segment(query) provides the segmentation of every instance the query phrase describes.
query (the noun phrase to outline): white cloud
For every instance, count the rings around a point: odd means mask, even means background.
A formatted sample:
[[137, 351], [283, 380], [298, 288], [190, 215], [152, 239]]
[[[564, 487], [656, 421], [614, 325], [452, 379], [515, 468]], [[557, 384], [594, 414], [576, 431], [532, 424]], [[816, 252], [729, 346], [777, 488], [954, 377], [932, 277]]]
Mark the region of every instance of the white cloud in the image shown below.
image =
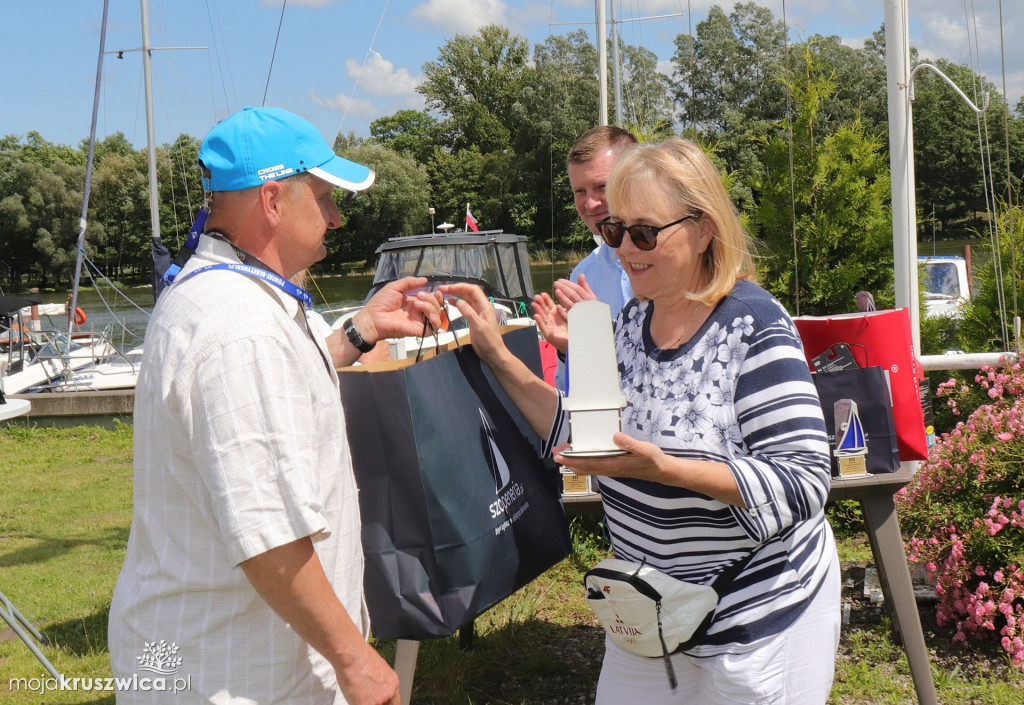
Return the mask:
[[859, 36], [855, 37], [841, 37], [841, 44], [852, 49], [863, 49], [869, 37], [863, 36]]
[[361, 98], [355, 98], [343, 93], [339, 93], [333, 97], [321, 97], [311, 90], [309, 96], [314, 103], [322, 107], [327, 108], [351, 117], [369, 121], [375, 119], [383, 114], [380, 109], [369, 100]]
[[341, 126], [353, 125], [358, 129], [361, 122], [366, 125], [374, 120], [384, 116], [393, 114], [398, 111], [404, 109], [422, 110], [425, 105], [423, 97], [419, 94], [413, 93], [392, 96], [389, 100], [385, 100], [380, 104], [368, 98], [362, 98], [344, 93], [339, 93], [331, 97], [321, 97], [311, 90], [308, 95], [311, 101], [319, 106], [333, 111], [341, 115]]
[[924, 25], [926, 34], [931, 40], [947, 46], [967, 46], [968, 35], [962, 23], [950, 18], [942, 17], [933, 17], [927, 19]]
[[488, 24], [509, 25], [508, 4], [502, 0], [427, 0], [411, 10], [410, 14], [413, 18], [427, 23], [447, 34], [459, 33], [472, 34], [481, 27]]
[[369, 59], [362, 64], [351, 58], [346, 60], [346, 71], [349, 77], [357, 84], [360, 91], [377, 96], [400, 96], [414, 94], [417, 86], [421, 83], [423, 79], [411, 75], [408, 69], [404, 68], [395, 69], [394, 63], [375, 53], [371, 53]]

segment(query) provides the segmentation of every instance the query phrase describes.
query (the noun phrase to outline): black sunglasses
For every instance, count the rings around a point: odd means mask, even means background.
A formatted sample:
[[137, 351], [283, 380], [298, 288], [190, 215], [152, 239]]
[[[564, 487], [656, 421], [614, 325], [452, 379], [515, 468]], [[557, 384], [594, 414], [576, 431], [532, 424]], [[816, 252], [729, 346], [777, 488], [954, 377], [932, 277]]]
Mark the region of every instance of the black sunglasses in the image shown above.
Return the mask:
[[606, 219], [596, 223], [600, 233], [607, 244], [614, 249], [621, 246], [624, 236], [628, 232], [633, 243], [639, 250], [648, 251], [655, 249], [657, 242], [657, 236], [663, 230], [691, 219], [701, 218], [702, 212], [690, 214], [668, 224], [659, 227], [641, 224], [627, 226], [623, 223]]

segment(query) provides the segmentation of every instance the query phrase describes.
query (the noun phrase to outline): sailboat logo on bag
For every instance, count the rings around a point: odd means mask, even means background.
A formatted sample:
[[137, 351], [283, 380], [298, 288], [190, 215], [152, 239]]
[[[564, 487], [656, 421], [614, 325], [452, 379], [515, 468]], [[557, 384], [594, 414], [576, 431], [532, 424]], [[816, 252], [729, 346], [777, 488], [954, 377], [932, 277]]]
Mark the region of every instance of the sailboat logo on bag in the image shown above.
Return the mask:
[[496, 500], [488, 505], [492, 519], [498, 519], [505, 514], [505, 521], [494, 529], [499, 535], [521, 516], [529, 506], [529, 502], [516, 502], [525, 495], [525, 488], [521, 483], [512, 481], [509, 467], [495, 440], [493, 427], [482, 410], [480, 408], [482, 442], [495, 485]]
[[480, 413], [482, 433], [491, 472], [495, 482], [496, 494], [500, 494], [510, 481], [510, 473], [507, 463], [504, 458], [494, 439], [494, 429], [481, 408]]

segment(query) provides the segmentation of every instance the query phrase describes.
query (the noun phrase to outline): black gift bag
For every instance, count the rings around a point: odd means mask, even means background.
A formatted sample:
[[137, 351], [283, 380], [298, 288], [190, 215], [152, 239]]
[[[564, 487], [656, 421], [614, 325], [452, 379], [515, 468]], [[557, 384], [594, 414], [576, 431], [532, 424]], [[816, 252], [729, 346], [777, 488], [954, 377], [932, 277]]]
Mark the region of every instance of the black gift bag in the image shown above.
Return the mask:
[[[341, 392], [360, 500], [365, 568], [364, 586], [373, 635], [379, 638], [423, 639], [451, 634], [567, 556], [571, 547], [554, 462], [539, 458], [540, 440], [468, 345], [400, 369], [341, 374]], [[536, 331], [527, 327], [504, 335], [508, 348], [538, 374], [541, 369]]]
[[865, 459], [867, 472], [872, 474], [894, 472], [899, 468], [900, 458], [889, 390], [882, 367], [865, 367], [832, 372], [818, 372], [813, 375], [823, 411], [832, 459], [832, 475], [839, 476], [838, 464], [834, 454], [836, 435], [834, 403], [841, 399], [851, 399], [857, 403], [860, 420], [863, 426], [868, 453]]

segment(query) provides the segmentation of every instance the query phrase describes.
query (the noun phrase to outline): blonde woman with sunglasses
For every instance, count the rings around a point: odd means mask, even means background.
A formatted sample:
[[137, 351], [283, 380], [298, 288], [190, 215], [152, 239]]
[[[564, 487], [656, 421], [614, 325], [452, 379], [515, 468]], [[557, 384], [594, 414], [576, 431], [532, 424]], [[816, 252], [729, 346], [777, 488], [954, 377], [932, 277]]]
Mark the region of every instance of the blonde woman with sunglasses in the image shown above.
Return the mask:
[[[671, 688], [661, 659], [633, 655], [607, 641], [596, 703], [743, 705], [764, 704], [818, 705], [826, 703], [831, 687], [840, 620], [840, 573], [833, 536], [823, 514], [830, 484], [830, 465], [823, 417], [795, 327], [783, 306], [755, 282], [746, 237], [716, 170], [704, 153], [690, 141], [674, 139], [632, 148], [618, 157], [607, 184], [610, 217], [598, 224], [605, 243], [616, 249], [635, 294], [616, 318], [615, 339], [621, 389], [628, 401], [615, 443], [629, 454], [603, 458], [566, 457], [553, 450], [555, 461], [594, 478], [601, 492], [615, 557], [648, 565], [684, 581], [708, 584], [734, 563], [753, 556], [721, 596], [711, 627], [697, 645], [671, 656], [679, 687]], [[448, 288], [471, 325], [474, 347], [550, 449], [561, 449], [568, 435], [559, 393], [532, 375], [502, 344], [489, 306], [480, 291], [461, 285]]]

